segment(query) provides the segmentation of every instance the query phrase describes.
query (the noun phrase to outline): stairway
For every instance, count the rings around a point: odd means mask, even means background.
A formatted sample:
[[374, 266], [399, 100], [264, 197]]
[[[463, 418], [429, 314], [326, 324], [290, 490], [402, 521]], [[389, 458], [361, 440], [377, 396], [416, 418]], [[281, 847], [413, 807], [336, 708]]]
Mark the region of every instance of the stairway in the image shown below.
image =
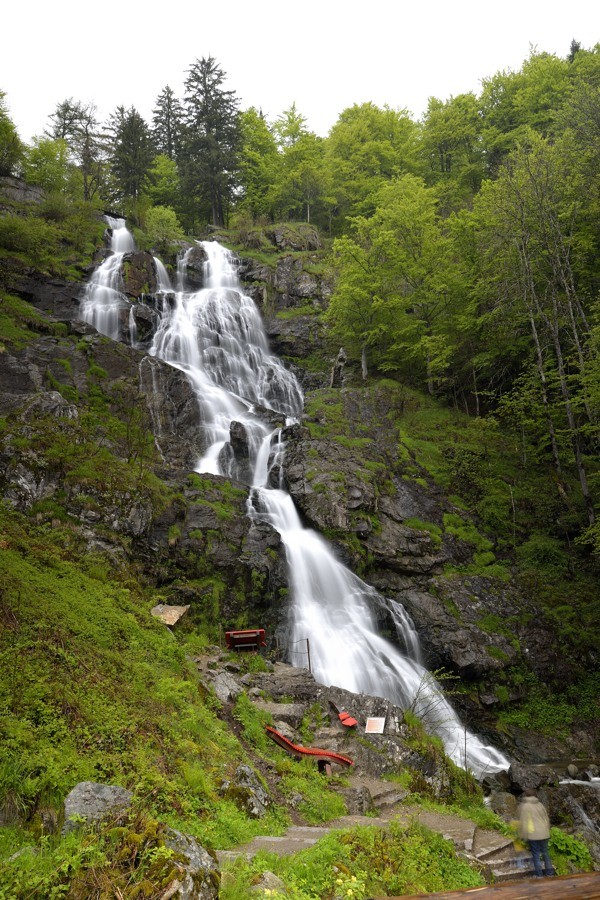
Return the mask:
[[406, 825], [415, 820], [452, 841], [457, 851], [480, 868], [489, 884], [526, 877], [534, 872], [529, 852], [515, 850], [512, 840], [497, 832], [479, 828], [473, 821], [450, 814], [433, 812], [416, 806], [405, 806], [402, 801], [405, 793], [392, 783], [362, 778], [359, 782], [369, 788], [378, 816], [350, 815], [344, 816], [324, 826], [291, 826], [283, 836], [258, 836], [247, 844], [231, 850], [216, 851], [220, 866], [242, 855], [251, 860], [259, 851], [271, 852], [279, 856], [291, 855], [310, 847], [332, 830], [359, 826], [387, 828], [392, 820]]
[[533, 874], [534, 870], [531, 854], [524, 850], [516, 850], [512, 840], [498, 833], [476, 828], [473, 841], [472, 856], [483, 866], [487, 881], [499, 882], [519, 879]]

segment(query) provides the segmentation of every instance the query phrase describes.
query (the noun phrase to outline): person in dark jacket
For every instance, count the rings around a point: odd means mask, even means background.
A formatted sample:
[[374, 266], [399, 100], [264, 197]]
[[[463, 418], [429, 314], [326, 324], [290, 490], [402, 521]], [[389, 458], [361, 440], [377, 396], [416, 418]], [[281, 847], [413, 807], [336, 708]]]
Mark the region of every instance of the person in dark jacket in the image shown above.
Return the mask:
[[[519, 814], [519, 831], [520, 837], [528, 842], [531, 851], [536, 877], [551, 876], [555, 874], [548, 847], [550, 832], [550, 824], [548, 815], [545, 808], [538, 798], [534, 790], [526, 789], [522, 792]], [[541, 858], [544, 862], [544, 871], [542, 871]]]

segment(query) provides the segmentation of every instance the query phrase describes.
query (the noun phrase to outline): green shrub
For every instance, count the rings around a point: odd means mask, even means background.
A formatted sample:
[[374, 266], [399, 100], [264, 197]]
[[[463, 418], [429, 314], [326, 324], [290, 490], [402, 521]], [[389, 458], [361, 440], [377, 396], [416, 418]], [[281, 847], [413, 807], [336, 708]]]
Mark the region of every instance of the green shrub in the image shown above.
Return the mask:
[[569, 566], [569, 559], [563, 547], [559, 541], [547, 535], [538, 533], [533, 535], [517, 549], [517, 558], [522, 567], [534, 569], [555, 577], [563, 577], [567, 574]]
[[558, 874], [563, 875], [578, 872], [592, 871], [593, 864], [590, 852], [584, 842], [554, 826], [550, 832], [549, 848], [553, 863]]
[[54, 227], [41, 219], [32, 216], [26, 217], [10, 214], [0, 216], [0, 245], [4, 250], [20, 254], [34, 264], [44, 266], [51, 262], [52, 258], [59, 253], [58, 233]]

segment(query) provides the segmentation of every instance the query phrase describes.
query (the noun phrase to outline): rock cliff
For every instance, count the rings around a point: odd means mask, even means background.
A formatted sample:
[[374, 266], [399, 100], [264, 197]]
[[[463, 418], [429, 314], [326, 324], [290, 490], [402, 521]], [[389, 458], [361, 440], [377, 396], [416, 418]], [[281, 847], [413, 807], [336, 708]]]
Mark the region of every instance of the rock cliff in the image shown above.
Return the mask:
[[[0, 492], [7, 502], [20, 511], [51, 517], [52, 501], [59, 502], [88, 541], [118, 560], [142, 567], [144, 580], [162, 590], [167, 602], [191, 604], [192, 617], [209, 617], [225, 626], [258, 618], [268, 626], [272, 650], [285, 639], [287, 592], [286, 560], [279, 536], [270, 526], [253, 524], [246, 516], [246, 488], [217, 476], [193, 476], [194, 465], [204, 449], [202, 425], [194, 393], [184, 374], [146, 353], [157, 319], [155, 310], [169, 298], [157, 295], [156, 267], [151, 254], [135, 252], [124, 258], [124, 291], [132, 303], [141, 338], [137, 349], [103, 338], [77, 318], [84, 283], [48, 279], [14, 261], [3, 269], [11, 290], [38, 311], [30, 323], [31, 339], [4, 348], [0, 370], [0, 414], [8, 420], [0, 450]], [[342, 377], [334, 390], [347, 422], [355, 423], [357, 439], [341, 441], [329, 435], [316, 436], [312, 424], [326, 430], [328, 411], [307, 412], [303, 422], [286, 429], [285, 483], [306, 523], [329, 537], [341, 558], [393, 603], [402, 604], [415, 622], [429, 669], [443, 668], [459, 677], [465, 691], [456, 699], [462, 714], [482, 732], [492, 730], [494, 706], [521, 696], [523, 690], [509, 675], [515, 665], [540, 675], [570, 679], [569, 662], [559, 651], [551, 627], [509, 579], [453, 572], [473, 560], [474, 548], [455, 531], [443, 528], [446, 515], [468, 524], [470, 515], [451, 501], [428, 474], [398, 452], [395, 399], [384, 387], [368, 392]], [[263, 313], [275, 351], [291, 359], [303, 382], [309, 407], [312, 395], [329, 386], [333, 359], [323, 344], [317, 312], [325, 307], [332, 286], [327, 276], [313, 274], [319, 248], [315, 237], [305, 236], [300, 259], [291, 238], [283, 229], [270, 236], [281, 253], [273, 266], [242, 259], [240, 275]], [[122, 476], [107, 472], [105, 479], [78, 475], [51, 446], [50, 435], [61, 435], [66, 445], [105, 448], [124, 464]], [[195, 247], [188, 258], [188, 277], [201, 284], [202, 250]], [[303, 368], [303, 361], [319, 350], [322, 368]], [[388, 611], [377, 611], [383, 633], [392, 634]], [[232, 453], [243, 453], [243, 436], [232, 432]], [[505, 733], [499, 740], [518, 754], [514, 736]]]

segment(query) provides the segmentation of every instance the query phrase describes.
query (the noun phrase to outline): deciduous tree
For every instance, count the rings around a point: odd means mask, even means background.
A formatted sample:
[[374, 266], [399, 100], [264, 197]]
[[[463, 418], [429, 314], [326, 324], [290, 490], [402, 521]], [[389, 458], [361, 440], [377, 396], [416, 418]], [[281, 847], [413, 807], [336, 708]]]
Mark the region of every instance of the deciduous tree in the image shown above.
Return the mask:
[[5, 98], [6, 96], [4, 92], [0, 91], [0, 176], [4, 176], [13, 174], [21, 158], [24, 148], [16, 129], [8, 114]]

